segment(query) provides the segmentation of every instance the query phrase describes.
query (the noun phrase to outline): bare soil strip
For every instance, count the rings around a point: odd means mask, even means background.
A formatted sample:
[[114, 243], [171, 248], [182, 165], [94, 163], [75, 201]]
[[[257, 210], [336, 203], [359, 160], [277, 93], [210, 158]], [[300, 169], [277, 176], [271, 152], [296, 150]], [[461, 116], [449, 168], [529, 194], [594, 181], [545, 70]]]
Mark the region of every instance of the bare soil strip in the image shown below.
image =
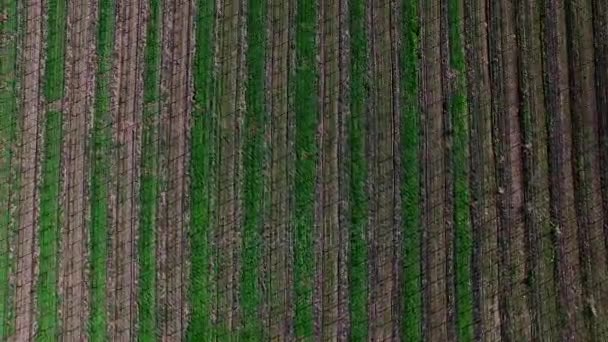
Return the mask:
[[241, 161], [241, 128], [243, 124], [243, 115], [244, 92], [241, 85], [241, 80], [244, 70], [243, 45], [243, 12], [244, 0], [218, 0], [216, 13], [217, 17], [218, 37], [217, 63], [218, 67], [217, 102], [217, 109], [219, 124], [218, 186], [217, 191], [218, 200], [217, 253], [218, 286], [217, 290], [218, 302], [218, 320], [220, 339], [230, 335], [238, 326], [238, 300], [239, 258], [241, 210], [240, 193], [242, 169]]
[[370, 278], [370, 339], [375, 340], [399, 340], [400, 310], [399, 298], [400, 290], [400, 265], [399, 258], [401, 250], [400, 240], [401, 224], [400, 169], [399, 138], [400, 118], [400, 94], [398, 56], [400, 37], [400, 6], [397, 1], [371, 1], [369, 11], [372, 56], [370, 70], [372, 74], [372, 107], [368, 114], [370, 165], [369, 173], [371, 186], [370, 196], [373, 197], [370, 214], [371, 261]]
[[604, 220], [601, 203], [602, 199], [600, 178], [599, 127], [600, 123], [597, 114], [596, 92], [594, 79], [595, 69], [594, 64], [592, 9], [590, 0], [574, 0], [566, 3], [566, 15], [569, 64], [571, 112], [572, 122], [573, 144], [574, 185], [577, 220], [579, 227], [579, 239], [583, 277], [584, 303], [588, 327], [593, 338], [600, 339], [608, 332], [608, 288], [602, 285], [608, 278], [608, 270], [605, 263], [598, 263], [597, 260], [606, 260], [607, 255], [604, 237]]
[[567, 91], [569, 84], [567, 64], [568, 58], [564, 38], [566, 34], [565, 12], [559, 1], [549, 0], [545, 4], [544, 22], [545, 64], [545, 74], [547, 113], [551, 116], [549, 120], [549, 136], [550, 200], [551, 216], [557, 248], [557, 266], [559, 303], [565, 317], [560, 327], [561, 339], [566, 340], [588, 340], [583, 321], [584, 303], [580, 276], [581, 272], [579, 249], [578, 225], [576, 219], [572, 159], [572, 132], [570, 112], [570, 99]]
[[114, 190], [110, 191], [113, 201], [112, 210], [113, 226], [111, 232], [111, 251], [109, 255], [110, 260], [108, 268], [108, 302], [110, 306], [109, 331], [109, 339], [117, 341], [132, 341], [135, 332], [137, 293], [137, 265], [136, 254], [138, 214], [137, 198], [138, 200], [139, 159], [140, 129], [143, 95], [143, 56], [146, 29], [145, 10], [142, 0], [117, 2], [116, 35], [113, 92], [112, 96], [113, 132], [116, 153], [114, 161], [116, 168]]
[[552, 239], [552, 231], [549, 214], [549, 179], [547, 147], [547, 133], [545, 99], [543, 89], [543, 68], [541, 38], [541, 23], [540, 19], [541, 9], [537, 3], [521, 1], [517, 9], [517, 34], [519, 54], [519, 84], [523, 147], [522, 152], [524, 176], [524, 217], [526, 234], [528, 239], [528, 282], [530, 289], [528, 300], [530, 308], [531, 322], [531, 340], [538, 340], [542, 338], [552, 341], [558, 340], [558, 332], [555, 328], [558, 324], [558, 311], [556, 293], [556, 279], [553, 271], [555, 266], [554, 260], [555, 252]]
[[292, 47], [290, 43], [291, 28], [290, 23], [290, 14], [294, 11], [289, 0], [268, 0], [268, 28], [269, 52], [267, 56], [267, 100], [270, 113], [270, 125], [266, 142], [270, 149], [269, 162], [270, 192], [269, 215], [264, 231], [264, 267], [267, 273], [264, 281], [266, 308], [265, 324], [268, 336], [272, 340], [289, 340], [293, 333], [291, 323], [293, 312], [291, 291], [292, 277], [291, 253], [289, 248], [292, 229], [291, 219], [293, 215], [293, 188], [291, 184], [293, 163], [292, 159], [294, 130], [292, 126], [293, 122], [293, 114], [289, 101], [289, 79], [292, 62]]
[[446, 246], [447, 240], [445, 222], [445, 214], [446, 194], [444, 190], [445, 184], [446, 169], [444, 157], [444, 114], [442, 110], [442, 88], [440, 63], [436, 62], [441, 59], [440, 46], [440, 1], [432, 1], [423, 4], [421, 12], [422, 34], [421, 40], [422, 56], [422, 110], [424, 114], [423, 125], [423, 156], [424, 188], [423, 192], [424, 224], [425, 230], [423, 238], [423, 260], [425, 279], [423, 283], [425, 288], [424, 298], [425, 338], [434, 341], [443, 341], [448, 340], [448, 329], [447, 264]]
[[191, 50], [194, 43], [192, 37], [193, 9], [194, 3], [190, 0], [176, 0], [164, 2], [163, 48], [163, 56], [161, 78], [162, 82], [161, 89], [164, 99], [160, 129], [163, 142], [163, 148], [161, 153], [165, 154], [166, 187], [161, 195], [164, 202], [161, 208], [160, 233], [164, 242], [163, 268], [159, 269], [164, 279], [164, 292], [160, 302], [160, 339], [164, 341], [181, 340], [185, 335], [188, 307], [186, 298], [187, 290], [186, 278], [189, 272], [185, 259], [188, 255], [186, 238], [188, 219], [187, 213], [188, 209], [186, 190], [188, 186], [188, 167], [189, 123], [192, 110], [192, 89]]
[[496, 190], [495, 183], [494, 160], [492, 149], [491, 111], [489, 98], [490, 78], [489, 74], [487, 30], [488, 17], [484, 0], [465, 0], [465, 25], [467, 72], [469, 111], [471, 118], [471, 213], [474, 241], [473, 272], [475, 335], [475, 340], [500, 340], [500, 319], [498, 307], [498, 275]]
[[20, 155], [21, 159], [21, 185], [19, 200], [19, 223], [16, 258], [15, 327], [15, 331], [8, 341], [28, 341], [32, 339], [35, 333], [34, 324], [35, 317], [34, 304], [34, 289], [36, 274], [36, 258], [38, 254], [38, 248], [36, 242], [39, 205], [39, 169], [42, 122], [44, 122], [44, 112], [41, 100], [41, 77], [43, 73], [43, 28], [42, 0], [31, 0], [24, 5], [26, 22], [23, 61], [24, 65], [22, 138]]
[[492, 37], [490, 45], [490, 57], [494, 61], [491, 65], [492, 109], [493, 116], [496, 164], [498, 202], [500, 221], [499, 244], [500, 276], [501, 333], [503, 338], [509, 340], [530, 340], [531, 332], [530, 315], [526, 301], [527, 287], [525, 282], [526, 272], [526, 236], [524, 228], [523, 209], [524, 201], [523, 194], [524, 188], [523, 184], [522, 139], [520, 120], [518, 77], [518, 59], [515, 31], [515, 8], [510, 0], [494, 1], [491, 6], [490, 27]]
[[346, 192], [345, 167], [344, 160], [345, 134], [344, 127], [348, 113], [348, 106], [345, 91], [348, 86], [345, 80], [347, 70], [344, 57], [343, 40], [346, 13], [345, 9], [346, 1], [324, 1], [320, 1], [318, 14], [319, 54], [318, 58], [320, 74], [318, 94], [320, 119], [318, 125], [317, 144], [320, 149], [317, 171], [317, 213], [315, 220], [318, 240], [316, 270], [316, 303], [321, 304], [316, 315], [316, 326], [319, 330], [317, 336], [323, 340], [345, 340], [347, 336], [345, 327], [347, 317], [347, 304], [345, 300], [345, 289], [341, 284], [347, 284], [345, 269], [346, 244], [344, 220]]
[[60, 292], [62, 297], [61, 317], [63, 336], [66, 340], [87, 341], [87, 330], [84, 322], [88, 320], [88, 294], [87, 267], [88, 226], [87, 181], [88, 159], [86, 153], [88, 145], [89, 127], [91, 122], [95, 72], [94, 56], [96, 31], [96, 3], [89, 0], [73, 0], [68, 3], [68, 9], [66, 74], [67, 78], [66, 91], [65, 113], [67, 117], [63, 122], [65, 132], [62, 151], [63, 178], [62, 201], [63, 214], [61, 236]]

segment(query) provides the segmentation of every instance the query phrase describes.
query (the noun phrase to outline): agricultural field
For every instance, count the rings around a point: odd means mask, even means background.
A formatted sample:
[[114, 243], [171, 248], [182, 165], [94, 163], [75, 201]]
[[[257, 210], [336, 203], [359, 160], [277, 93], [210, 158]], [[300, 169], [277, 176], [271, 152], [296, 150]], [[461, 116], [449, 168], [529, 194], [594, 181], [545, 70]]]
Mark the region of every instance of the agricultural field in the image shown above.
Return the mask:
[[608, 2], [599, 0], [0, 0], [0, 341], [608, 341]]

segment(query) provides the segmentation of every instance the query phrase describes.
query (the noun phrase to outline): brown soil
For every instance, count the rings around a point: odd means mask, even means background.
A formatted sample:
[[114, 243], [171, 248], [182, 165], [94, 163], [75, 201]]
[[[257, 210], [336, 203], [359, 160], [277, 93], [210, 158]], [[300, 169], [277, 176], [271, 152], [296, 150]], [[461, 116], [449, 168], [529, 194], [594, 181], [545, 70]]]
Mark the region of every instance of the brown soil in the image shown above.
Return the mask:
[[87, 203], [87, 172], [88, 166], [87, 155], [89, 122], [92, 115], [92, 93], [94, 88], [95, 65], [94, 61], [96, 4], [88, 0], [77, 0], [68, 3], [67, 47], [66, 60], [66, 93], [63, 147], [61, 166], [63, 164], [62, 203], [63, 213], [61, 235], [61, 259], [59, 284], [62, 306], [60, 312], [64, 339], [83, 341], [87, 339], [87, 326], [81, 323], [88, 319], [87, 254], [88, 236], [86, 224], [89, 205]]
[[44, 120], [44, 112], [40, 97], [40, 82], [43, 71], [43, 38], [42, 26], [44, 19], [42, 1], [32, 0], [25, 5], [26, 21], [26, 27], [23, 58], [24, 68], [23, 95], [23, 106], [22, 141], [20, 154], [21, 158], [21, 178], [19, 224], [16, 259], [15, 324], [15, 331], [8, 341], [28, 341], [33, 338], [35, 331], [34, 326], [35, 316], [33, 291], [36, 279], [38, 248], [36, 242], [37, 234], [39, 199], [39, 170], [42, 124]]
[[531, 311], [531, 340], [539, 340], [543, 338], [552, 341], [558, 341], [557, 322], [556, 282], [553, 271], [555, 266], [551, 227], [549, 220], [549, 179], [547, 153], [547, 134], [545, 100], [543, 89], [543, 70], [540, 35], [540, 17], [541, 9], [536, 2], [520, 2], [518, 10], [517, 32], [520, 66], [520, 90], [522, 123], [523, 162], [524, 168], [525, 228], [528, 239], [529, 256], [528, 261], [529, 272], [536, 276], [526, 279], [531, 286], [528, 300]]
[[599, 122], [596, 113], [597, 107], [594, 75], [593, 30], [591, 16], [591, 2], [584, 0], [576, 0], [566, 5], [567, 17], [569, 53], [570, 91], [574, 156], [573, 156], [575, 193], [577, 216], [579, 227], [580, 247], [583, 271], [585, 311], [591, 315], [585, 315], [589, 320], [589, 327], [594, 337], [600, 340], [607, 330], [608, 320], [608, 290], [603, 284], [608, 277], [608, 270], [604, 263], [597, 263], [598, 260], [605, 260], [607, 256], [604, 241], [604, 219], [601, 206], [602, 198], [600, 179], [599, 140]]
[[474, 239], [473, 274], [474, 297], [475, 339], [494, 341], [500, 339], [500, 320], [498, 300], [498, 286], [497, 223], [496, 193], [492, 134], [490, 96], [489, 92], [490, 84], [487, 36], [488, 18], [484, 0], [465, 0], [465, 15], [466, 55], [468, 68], [467, 77], [471, 123], [471, 196], [473, 235]]
[[163, 56], [161, 78], [164, 101], [160, 131], [164, 146], [165, 187], [161, 196], [163, 200], [160, 209], [161, 216], [159, 234], [162, 247], [159, 251], [162, 262], [158, 267], [162, 278], [158, 285], [163, 288], [159, 302], [161, 312], [160, 319], [160, 340], [165, 341], [183, 340], [187, 322], [187, 284], [188, 270], [185, 261], [188, 255], [186, 242], [187, 212], [187, 203], [188, 169], [187, 162], [189, 145], [189, 123], [192, 110], [192, 84], [191, 63], [193, 12], [193, 3], [189, 0], [175, 0], [164, 3], [163, 44]]
[[398, 51], [399, 47], [400, 8], [395, 1], [386, 2], [380, 1], [372, 1], [368, 8], [371, 50], [370, 67], [371, 76], [374, 81], [372, 85], [371, 108], [368, 114], [369, 135], [368, 139], [370, 196], [372, 200], [370, 215], [370, 229], [368, 233], [372, 241], [370, 257], [370, 305], [369, 309], [370, 335], [371, 340], [399, 340], [398, 327], [402, 313], [398, 310], [400, 288], [398, 283], [400, 276], [399, 266], [401, 221], [400, 186], [400, 156], [398, 151], [400, 119]]
[[218, 226], [217, 238], [218, 298], [218, 322], [221, 334], [235, 331], [239, 325], [238, 314], [238, 289], [240, 269], [239, 265], [240, 227], [240, 217], [241, 205], [240, 201], [242, 166], [240, 162], [241, 158], [241, 131], [243, 116], [244, 90], [240, 84], [244, 69], [243, 49], [243, 0], [219, 0], [217, 4], [217, 25], [218, 30], [217, 43], [218, 47], [217, 56], [217, 73], [218, 85], [217, 112], [219, 116], [218, 195]]
[[267, 64], [267, 80], [268, 88], [267, 99], [270, 112], [270, 127], [266, 145], [270, 148], [269, 163], [270, 190], [269, 216], [265, 229], [264, 237], [265, 243], [264, 262], [267, 273], [265, 277], [266, 297], [268, 302], [266, 322], [269, 338], [273, 340], [289, 340], [293, 335], [293, 328], [291, 322], [293, 315], [293, 299], [290, 286], [293, 278], [289, 235], [292, 231], [291, 219], [293, 215], [292, 205], [294, 201], [291, 182], [293, 178], [290, 171], [293, 167], [294, 160], [291, 156], [294, 146], [293, 112], [289, 100], [289, 72], [293, 63], [292, 56], [290, 16], [294, 10], [287, 0], [270, 0], [268, 4], [268, 16], [267, 20], [268, 30], [269, 50]]
[[114, 203], [111, 215], [113, 222], [111, 237], [111, 250], [109, 254], [110, 261], [108, 267], [108, 302], [110, 307], [109, 328], [110, 339], [117, 341], [131, 341], [135, 332], [137, 293], [137, 267], [136, 252], [138, 215], [137, 210], [139, 165], [140, 117], [143, 95], [142, 81], [143, 59], [143, 44], [145, 40], [145, 12], [141, 1], [118, 2], [116, 28], [116, 36], [113, 91], [112, 98], [114, 139], [116, 153], [114, 162], [116, 166], [115, 190], [110, 191]]
[[545, 74], [547, 86], [547, 111], [552, 117], [550, 121], [549, 132], [551, 188], [551, 214], [553, 221], [558, 253], [558, 262], [557, 273], [559, 277], [558, 290], [560, 305], [565, 315], [565, 319], [560, 330], [563, 340], [588, 340], [583, 323], [583, 311], [584, 306], [580, 275], [581, 270], [580, 263], [578, 230], [574, 205], [574, 192], [572, 160], [572, 137], [570, 117], [570, 103], [568, 93], [563, 90], [568, 89], [569, 83], [567, 64], [567, 53], [564, 39], [560, 38], [565, 36], [565, 11], [558, 1], [550, 0], [546, 4], [544, 41], [546, 45], [546, 65]]
[[446, 169], [444, 163], [444, 114], [442, 108], [442, 101], [441, 64], [436, 62], [441, 59], [440, 42], [440, 5], [438, 1], [423, 4], [421, 19], [423, 30], [421, 39], [422, 57], [422, 106], [424, 115], [423, 124], [423, 165], [424, 179], [423, 183], [424, 209], [423, 213], [425, 230], [423, 240], [423, 259], [425, 275], [424, 312], [426, 321], [425, 332], [425, 338], [434, 341], [448, 341], [448, 328], [446, 323], [449, 315], [447, 289], [447, 260], [446, 249], [447, 239], [444, 219], [446, 199], [444, 188], [445, 184]]

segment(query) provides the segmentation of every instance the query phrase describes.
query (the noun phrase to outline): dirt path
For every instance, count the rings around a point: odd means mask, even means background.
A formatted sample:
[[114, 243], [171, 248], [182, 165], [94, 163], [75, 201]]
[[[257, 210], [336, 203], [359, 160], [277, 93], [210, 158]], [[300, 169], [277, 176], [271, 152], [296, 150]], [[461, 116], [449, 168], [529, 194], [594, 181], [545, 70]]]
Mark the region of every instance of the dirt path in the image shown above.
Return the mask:
[[188, 256], [186, 236], [188, 223], [187, 205], [188, 169], [189, 123], [192, 110], [192, 87], [191, 52], [194, 42], [192, 35], [193, 13], [193, 2], [189, 0], [175, 0], [164, 2], [163, 33], [163, 54], [161, 78], [162, 82], [161, 91], [164, 99], [160, 129], [163, 142], [161, 153], [165, 155], [166, 186], [162, 194], [163, 202], [160, 208], [161, 216], [159, 232], [164, 248], [160, 257], [164, 261], [159, 269], [163, 278], [163, 291], [160, 299], [160, 337], [163, 342], [184, 339], [188, 312], [187, 299], [187, 286], [186, 282], [189, 272], [186, 260]]
[[498, 283], [497, 228], [496, 193], [494, 167], [494, 157], [492, 151], [491, 111], [488, 91], [490, 87], [487, 32], [488, 17], [484, 0], [464, 0], [465, 24], [467, 71], [469, 110], [471, 117], [471, 208], [474, 244], [473, 267], [474, 314], [476, 339], [494, 341], [500, 339], [500, 319], [498, 307]]
[[346, 183], [344, 157], [345, 135], [344, 128], [348, 107], [342, 104], [346, 104], [345, 90], [347, 86], [345, 80], [347, 71], [343, 51], [338, 50], [345, 45], [343, 40], [346, 11], [345, 12], [346, 1], [320, 1], [318, 16], [318, 30], [319, 40], [318, 57], [320, 74], [318, 96], [320, 119], [318, 126], [317, 141], [320, 151], [317, 167], [317, 203], [316, 224], [317, 243], [316, 281], [319, 285], [315, 293], [318, 298], [314, 301], [321, 304], [315, 317], [317, 327], [320, 331], [317, 336], [323, 340], [344, 340], [347, 336], [345, 328], [348, 308], [342, 284], [346, 281], [344, 272], [346, 239], [344, 235], [345, 229], [343, 218], [345, 211], [344, 205], [347, 194], [344, 189]]
[[291, 321], [293, 304], [289, 286], [292, 282], [291, 254], [289, 248], [289, 235], [292, 229], [291, 219], [293, 215], [292, 204], [294, 200], [293, 189], [291, 184], [293, 163], [292, 159], [294, 130], [292, 126], [294, 120], [289, 101], [289, 78], [292, 65], [292, 48], [289, 43], [292, 34], [289, 20], [294, 9], [287, 0], [268, 0], [268, 29], [269, 50], [267, 54], [267, 100], [270, 113], [270, 125], [266, 142], [270, 149], [269, 162], [270, 191], [269, 218], [266, 222], [264, 237], [265, 244], [264, 261], [266, 271], [265, 278], [265, 295], [267, 317], [264, 323], [268, 330], [268, 335], [271, 340], [288, 340], [292, 333]]
[[535, 2], [520, 2], [518, 7], [517, 32], [520, 68], [519, 87], [520, 91], [523, 153], [525, 213], [524, 211], [525, 228], [528, 238], [529, 262], [529, 271], [536, 277], [527, 279], [531, 287], [528, 299], [531, 312], [531, 340], [537, 340], [544, 338], [551, 341], [559, 340], [556, 327], [558, 323], [556, 289], [556, 280], [553, 271], [555, 266], [554, 259], [555, 252], [552, 240], [552, 231], [549, 214], [549, 179], [547, 147], [547, 134], [545, 100], [543, 89], [543, 68], [541, 38], [540, 6]]
[[118, 341], [132, 341], [135, 332], [137, 293], [136, 279], [137, 275], [136, 245], [137, 241], [138, 207], [137, 203], [138, 195], [139, 162], [140, 118], [142, 108], [143, 90], [142, 85], [143, 56], [146, 27], [144, 1], [117, 2], [116, 37], [112, 102], [114, 130], [113, 135], [116, 153], [113, 162], [116, 166], [114, 189], [111, 192], [113, 226], [111, 232], [111, 250], [109, 254], [110, 260], [108, 268], [108, 302], [110, 307], [109, 330], [109, 338]]
[[572, 159], [572, 137], [570, 113], [570, 101], [567, 91], [569, 84], [567, 54], [564, 37], [566, 33], [565, 12], [558, 0], [548, 0], [545, 7], [544, 38], [546, 52], [545, 73], [547, 104], [547, 112], [552, 116], [549, 121], [549, 158], [551, 190], [550, 203], [554, 234], [557, 244], [557, 272], [559, 279], [558, 287], [559, 303], [565, 315], [565, 319], [560, 329], [562, 340], [588, 340], [583, 323], [583, 310], [584, 306], [580, 275], [581, 271], [579, 255], [579, 246], [578, 229], [574, 204], [574, 192]]
[[216, 9], [218, 34], [217, 39], [217, 108], [219, 126], [218, 185], [217, 189], [218, 203], [217, 259], [218, 313], [217, 319], [220, 337], [235, 331], [239, 324], [238, 312], [239, 256], [241, 218], [240, 217], [241, 207], [240, 194], [242, 170], [241, 159], [241, 128], [243, 124], [243, 113], [244, 93], [241, 81], [244, 71], [243, 44], [244, 35], [242, 29], [245, 24], [243, 16], [244, 0], [217, 0]]
[[25, 16], [26, 28], [23, 55], [24, 59], [23, 104], [22, 141], [20, 154], [21, 158], [21, 177], [19, 224], [16, 260], [15, 325], [15, 333], [8, 340], [13, 341], [28, 341], [32, 339], [35, 332], [33, 323], [35, 319], [34, 302], [33, 296], [37, 270], [36, 261], [38, 250], [36, 243], [39, 205], [39, 168], [42, 124], [44, 116], [40, 95], [40, 83], [43, 72], [43, 30], [42, 1], [32, 0], [25, 4]]
[[446, 194], [444, 190], [445, 184], [446, 169], [444, 163], [444, 114], [442, 108], [442, 88], [440, 63], [436, 63], [441, 59], [440, 44], [440, 5], [438, 1], [422, 4], [421, 18], [422, 32], [421, 42], [422, 54], [422, 109], [424, 114], [423, 125], [423, 156], [424, 188], [423, 192], [424, 224], [425, 230], [423, 237], [423, 266], [425, 277], [423, 283], [426, 288], [424, 297], [425, 333], [425, 338], [434, 341], [443, 341], [448, 340], [448, 306], [447, 261], [446, 248], [447, 238], [445, 226], [445, 214]]
[[68, 9], [66, 75], [66, 94], [64, 127], [63, 154], [61, 164], [63, 168], [62, 196], [63, 222], [61, 233], [60, 293], [62, 298], [61, 318], [63, 339], [85, 341], [87, 337], [87, 328], [82, 322], [88, 320], [88, 297], [87, 264], [88, 228], [85, 224], [88, 220], [88, 200], [87, 177], [88, 164], [86, 152], [88, 146], [89, 126], [92, 113], [92, 103], [95, 72], [94, 53], [95, 49], [96, 3], [89, 0], [73, 0], [68, 3]]
[[574, 156], [573, 154], [575, 201], [577, 218], [579, 227], [579, 242], [582, 266], [585, 311], [590, 312], [588, 326], [593, 337], [601, 340], [608, 330], [608, 289], [602, 285], [608, 277], [608, 270], [604, 263], [597, 263], [598, 260], [607, 260], [604, 230], [604, 220], [601, 203], [602, 199], [600, 161], [599, 142], [598, 138], [600, 122], [596, 113], [597, 107], [594, 77], [595, 73], [594, 63], [592, 9], [590, 0], [576, 0], [566, 3], [566, 16], [569, 64], [571, 112]]
[[400, 93], [398, 59], [400, 37], [400, 8], [397, 1], [371, 1], [369, 5], [370, 35], [371, 52], [372, 106], [368, 114], [370, 165], [369, 172], [372, 198], [369, 235], [372, 241], [370, 257], [370, 339], [375, 340], [399, 340], [399, 324], [401, 314], [398, 309], [400, 289], [399, 281], [400, 273], [399, 266], [401, 221], [400, 172], [399, 138], [400, 118]]

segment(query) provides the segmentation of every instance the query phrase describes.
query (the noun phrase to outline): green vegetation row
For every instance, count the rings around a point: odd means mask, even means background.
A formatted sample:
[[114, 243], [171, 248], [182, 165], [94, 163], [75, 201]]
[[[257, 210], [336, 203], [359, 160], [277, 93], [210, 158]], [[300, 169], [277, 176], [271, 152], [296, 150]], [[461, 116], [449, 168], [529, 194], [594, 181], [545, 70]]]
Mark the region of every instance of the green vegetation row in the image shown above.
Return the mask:
[[96, 76], [94, 119], [92, 137], [92, 154], [91, 188], [90, 209], [91, 213], [90, 240], [90, 275], [91, 287], [89, 327], [90, 339], [96, 341], [107, 340], [106, 300], [106, 272], [107, 242], [109, 222], [108, 217], [108, 164], [112, 146], [110, 103], [110, 81], [112, 69], [112, 54], [114, 45], [115, 5], [115, 0], [100, 0], [99, 5], [99, 19], [97, 48], [98, 64], [98, 72]]
[[454, 181], [454, 217], [455, 239], [455, 270], [457, 335], [459, 341], [473, 341], [473, 299], [472, 276], [473, 237], [470, 213], [469, 166], [469, 132], [466, 84], [466, 70], [463, 40], [463, 33], [462, 0], [452, 0], [448, 2], [449, 18], [450, 65], [455, 74], [455, 79], [449, 106], [453, 130], [453, 145], [452, 166]]
[[367, 172], [367, 165], [365, 155], [365, 127], [366, 103], [368, 97], [367, 80], [368, 60], [367, 62], [368, 45], [365, 26], [366, 6], [365, 0], [352, 0], [350, 7], [351, 53], [351, 115], [349, 127], [349, 140], [351, 156], [350, 177], [350, 196], [349, 200], [351, 212], [349, 274], [349, 295], [351, 327], [351, 336], [353, 341], [366, 341], [368, 334], [368, 310], [367, 306], [368, 292], [367, 241], [366, 237], [367, 231], [368, 212], [366, 188]]
[[196, 21], [196, 51], [194, 67], [194, 103], [193, 124], [191, 134], [191, 175], [192, 179], [191, 200], [191, 223], [190, 236], [192, 256], [191, 269], [190, 301], [192, 309], [187, 335], [187, 341], [211, 341], [216, 339], [217, 334], [211, 320], [210, 314], [213, 302], [209, 270], [209, 262], [211, 255], [209, 240], [211, 233], [212, 215], [214, 202], [212, 198], [214, 189], [212, 167], [215, 160], [214, 154], [215, 150], [214, 137], [215, 117], [212, 110], [214, 77], [213, 68], [214, 42], [214, 15], [215, 11], [214, 2], [205, 0], [198, 0], [198, 13]]
[[161, 45], [160, 36], [161, 14], [161, 0], [149, 0], [149, 6], [150, 16], [148, 21], [145, 52], [143, 130], [142, 134], [141, 159], [140, 217], [138, 249], [139, 263], [138, 316], [139, 324], [138, 341], [155, 341], [157, 320], [156, 309], [156, 262], [155, 253], [156, 249], [155, 232], [157, 212], [158, 178], [158, 169], [157, 126], [160, 108], [160, 65]]
[[[41, 172], [42, 182], [40, 193], [40, 215], [39, 226], [40, 264], [37, 291], [39, 332], [37, 336], [37, 341], [51, 341], [56, 337], [59, 325], [58, 310], [59, 298], [57, 289], [58, 271], [58, 256], [60, 217], [60, 210], [58, 200], [60, 194], [62, 127], [62, 112], [51, 110], [46, 113], [44, 132], [44, 153]], [[48, 103], [60, 100], [63, 96], [64, 82], [64, 64], [66, 17], [67, 13], [66, 0], [49, 0], [48, 5], [48, 33], [46, 53], [46, 65], [44, 79], [44, 94]]]
[[9, 285], [9, 274], [14, 267], [10, 257], [10, 245], [16, 220], [11, 211], [11, 202], [13, 190], [19, 188], [14, 185], [14, 149], [16, 145], [18, 133], [18, 109], [17, 98], [19, 98], [17, 88], [17, 67], [16, 63], [18, 43], [18, 32], [20, 24], [18, 13], [18, 2], [14, 0], [4, 0], [1, 5], [7, 17], [6, 21], [0, 21], [0, 340], [5, 340], [10, 333], [12, 327], [11, 320], [13, 310], [11, 289]]
[[402, 65], [403, 71], [402, 84], [403, 90], [402, 143], [403, 163], [402, 196], [404, 240], [404, 306], [403, 335], [406, 340], [417, 341], [422, 341], [422, 332], [423, 302], [421, 244], [422, 235], [420, 154], [421, 144], [420, 138], [421, 126], [420, 122], [421, 110], [418, 99], [420, 90], [419, 76], [421, 52], [420, 47], [420, 14], [419, 1], [413, 0], [405, 0], [403, 8], [403, 60]]
[[317, 121], [316, 101], [317, 85], [315, 30], [317, 17], [315, 1], [299, 0], [297, 4], [295, 47], [296, 62], [294, 82], [295, 94], [294, 98], [296, 127], [295, 138], [295, 151], [296, 155], [295, 168], [295, 230], [294, 249], [295, 259], [294, 268], [295, 300], [295, 331], [296, 339], [308, 339], [313, 337], [313, 310], [312, 306], [314, 271], [314, 206], [317, 146], [315, 141]]
[[263, 196], [264, 192], [264, 168], [266, 148], [264, 141], [267, 116], [265, 109], [265, 93], [264, 89], [266, 36], [266, 1], [256, 0], [249, 0], [248, 18], [247, 22], [249, 42], [247, 56], [248, 80], [246, 97], [247, 109], [245, 120], [244, 165], [244, 192], [243, 201], [244, 207], [241, 291], [241, 305], [245, 319], [241, 334], [242, 339], [246, 341], [253, 341], [262, 339], [263, 333], [261, 320], [258, 319], [263, 297], [259, 282], [259, 275], [261, 271], [262, 253], [262, 233], [264, 222]]

